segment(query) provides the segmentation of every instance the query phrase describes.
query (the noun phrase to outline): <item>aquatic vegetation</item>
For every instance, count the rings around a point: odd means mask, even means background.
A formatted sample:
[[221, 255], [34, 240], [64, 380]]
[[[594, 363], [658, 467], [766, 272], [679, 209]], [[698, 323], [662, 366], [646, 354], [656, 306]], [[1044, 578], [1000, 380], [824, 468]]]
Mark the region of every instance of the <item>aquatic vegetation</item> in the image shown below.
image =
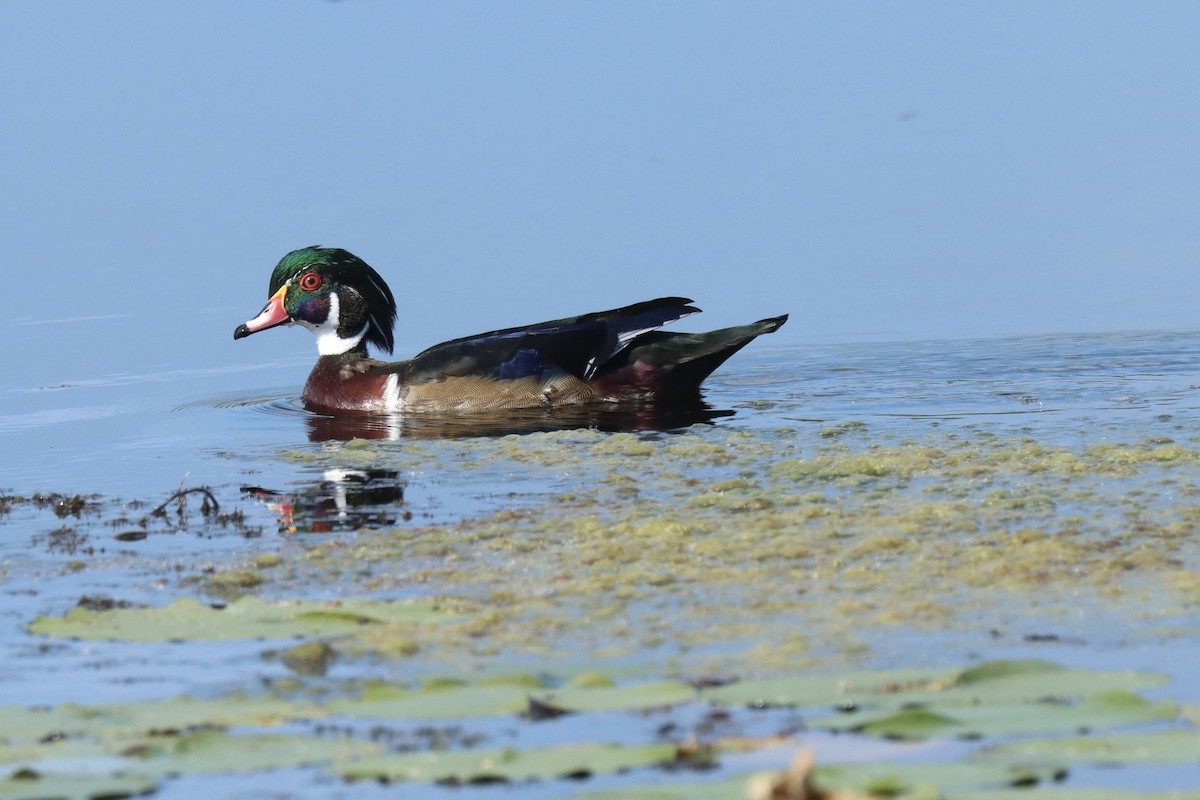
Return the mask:
[[[566, 431], [478, 440], [333, 443], [280, 455], [314, 472], [377, 469], [406, 483], [405, 502], [448, 486], [483, 497], [480, 513], [393, 515], [394, 522], [357, 530], [296, 527], [297, 503], [327, 501], [322, 492], [294, 491], [281, 517], [272, 547], [177, 568], [178, 599], [150, 607], [113, 593], [29, 622], [34, 636], [201, 649], [214, 642], [259, 642], [262, 660], [283, 673], [255, 695], [0, 710], [0, 763], [37, 772], [54, 758], [123, 759], [123, 773], [101, 770], [96, 779], [158, 782], [164, 774], [306, 765], [326, 776], [468, 784], [620, 775], [594, 798], [744, 797], [754, 769], [737, 767], [739, 754], [760, 751], [781, 769], [801, 745], [795, 730], [844, 733], [838, 740], [882, 748], [851, 770], [816, 752], [813, 784], [890, 797], [1090, 797], [1087, 787], [1060, 785], [1078, 764], [1139, 762], [1123, 742], [1154, 764], [1179, 763], [1189, 752], [1161, 675], [1012, 660], [974, 665], [898, 647], [905, 636], [1006, 646], [1039, 645], [1052, 658], [1064, 642], [1193, 635], [1200, 602], [1200, 555], [1192, 530], [1200, 514], [1200, 455], [1191, 442], [1164, 439], [1064, 444], [1024, 434], [960, 428], [899, 436], [853, 421], [820, 427], [699, 427], [685, 434]], [[69, 525], [95, 545], [132, 527], [100, 520], [115, 513], [101, 498]], [[619, 714], [665, 733], [626, 732], [614, 742], [597, 733]], [[537, 739], [540, 724], [573, 724], [574, 738], [549, 743]], [[460, 737], [450, 750], [414, 738], [429, 725]], [[190, 515], [195, 530], [239, 530], [210, 512]], [[64, 568], [87, 573], [100, 556], [55, 553]], [[175, 521], [153, 518], [145, 540], [117, 540], [134, 553]], [[928, 741], [931, 755], [923, 764], [904, 760], [912, 741]], [[717, 765], [735, 774], [702, 782], [688, 771]], [[517, 731], [515, 742], [496, 738], [490, 719]], [[381, 731], [405, 744], [394, 747], [366, 731]], [[1072, 744], [1039, 750], [1050, 739]]]
[[584, 779], [597, 775], [668, 763], [677, 757], [677, 749], [672, 745], [625, 746], [617, 744], [585, 744], [550, 748], [450, 751], [415, 753], [392, 755], [347, 764], [341, 770], [342, 776], [353, 779], [372, 779], [434, 782], [448, 784], [511, 782], [557, 778]]
[[[1034, 785], [1055, 780], [1073, 763], [1090, 760], [1126, 762], [1125, 747], [1151, 763], [1180, 763], [1196, 757], [1196, 737], [1174, 736], [1181, 731], [1105, 734], [1106, 729], [1175, 718], [1176, 710], [1170, 702], [1149, 702], [1132, 690], [1161, 685], [1161, 676], [1130, 672], [1104, 673], [1067, 669], [1045, 661], [993, 662], [959, 671], [935, 670], [811, 673], [717, 686], [691, 685], [674, 681], [617, 681], [600, 673], [579, 673], [568, 680], [513, 674], [471, 681], [445, 676], [411, 686], [376, 682], [363, 686], [326, 687], [342, 697], [316, 701], [272, 695], [227, 695], [207, 700], [185, 698], [104, 705], [0, 709], [0, 761], [40, 775], [39, 766], [67, 759], [104, 780], [154, 780], [170, 774], [197, 774], [312, 765], [348, 778], [467, 783], [586, 777], [630, 769], [717, 762], [725, 756], [761, 748], [799, 747], [793, 735], [714, 737], [699, 745], [684, 737], [643, 745], [586, 740], [552, 747], [423, 748], [393, 753], [364, 733], [384, 723], [394, 726], [431, 720], [477, 720], [490, 716], [543, 719], [566, 715], [589, 716], [711, 706], [728, 708], [726, 715], [760, 715], [769, 708], [803, 707], [809, 728], [854, 731], [864, 736], [905, 739], [954, 736], [987, 739], [1021, 733], [1067, 733], [1085, 728], [1094, 733], [1047, 747], [1033, 739], [982, 748], [970, 761], [953, 764], [877, 763], [858, 765], [852, 773], [832, 766], [813, 773], [817, 783], [875, 793], [887, 780], [900, 787], [929, 780], [971, 787]], [[321, 731], [338, 729], [357, 734], [328, 737]], [[120, 772], [102, 768], [120, 755]], [[100, 612], [116, 616], [132, 613], [129, 608]], [[287, 726], [288, 734], [258, 731]]]
[[217, 606], [203, 604], [189, 598], [180, 598], [165, 607], [91, 609], [78, 606], [62, 618], [40, 618], [29, 627], [32, 633], [90, 639], [136, 641], [213, 641], [237, 639], [286, 639], [298, 636], [319, 636], [356, 631], [371, 625], [409, 625], [454, 617], [454, 610], [436, 601], [387, 602], [352, 598], [330, 602], [300, 601], [268, 603], [253, 597], [243, 597], [227, 605]]
[[[357, 441], [311, 454], [323, 466], [375, 465], [415, 475], [435, 463], [478, 469], [487, 458], [506, 465], [513, 480], [554, 484], [556, 475], [569, 474], [576, 489], [541, 500], [534, 494], [488, 514], [451, 523], [357, 533], [348, 548], [333, 540], [314, 543], [290, 579], [326, 584], [343, 580], [352, 563], [390, 565], [362, 583], [371, 592], [433, 584], [448, 595], [490, 607], [492, 612], [419, 643], [424, 660], [486, 659], [496, 652], [622, 657], [647, 650], [690, 670], [773, 670], [849, 656], [894, 625], [946, 629], [967, 626], [984, 610], [993, 624], [1022, 626], [1027, 634], [1080, 616], [1099, 621], [1114, 613], [1172, 616], [1198, 603], [1197, 559], [1184, 531], [1199, 506], [1191, 494], [1167, 490], [1189, 482], [1196, 452], [1161, 442], [1073, 450], [1022, 437], [939, 435], [917, 442], [845, 442], [862, 429], [848, 424], [845, 435], [801, 438], [790, 428], [754, 432], [715, 428], [679, 436], [562, 432], [471, 441], [403, 447]], [[790, 622], [805, 619], [802, 634]]]

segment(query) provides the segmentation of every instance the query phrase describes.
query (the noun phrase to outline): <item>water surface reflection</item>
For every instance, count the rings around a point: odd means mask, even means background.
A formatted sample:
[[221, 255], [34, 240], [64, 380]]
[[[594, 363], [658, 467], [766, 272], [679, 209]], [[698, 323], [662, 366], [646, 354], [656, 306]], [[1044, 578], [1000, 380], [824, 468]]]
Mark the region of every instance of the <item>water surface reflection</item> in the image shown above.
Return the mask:
[[492, 414], [434, 415], [385, 415], [353, 414], [330, 416], [306, 412], [305, 417], [309, 442], [344, 441], [356, 438], [393, 440], [400, 439], [442, 439], [472, 437], [491, 437], [586, 428], [608, 432], [631, 431], [660, 431], [678, 429], [734, 415], [734, 411], [714, 408], [698, 399], [693, 402], [664, 405], [612, 406], [582, 406], [570, 408], [513, 410]]
[[356, 530], [367, 527], [385, 527], [412, 516], [404, 507], [404, 483], [395, 470], [353, 470], [331, 469], [324, 471], [321, 479], [296, 491], [284, 492], [257, 486], [243, 486], [241, 492], [262, 502], [277, 519], [280, 533], [321, 533]]

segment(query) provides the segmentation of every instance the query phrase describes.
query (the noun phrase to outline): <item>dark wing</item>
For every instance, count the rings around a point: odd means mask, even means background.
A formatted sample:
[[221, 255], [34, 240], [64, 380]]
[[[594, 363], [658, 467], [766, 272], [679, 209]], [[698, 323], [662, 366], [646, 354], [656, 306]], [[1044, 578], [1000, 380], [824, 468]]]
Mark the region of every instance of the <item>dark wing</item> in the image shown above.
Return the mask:
[[584, 380], [590, 379], [600, 367], [623, 350], [639, 335], [699, 311], [687, 298], [667, 297], [601, 312], [526, 326], [494, 331], [453, 340], [429, 348], [407, 362], [406, 382], [413, 384], [469, 375], [511, 379], [565, 372]]

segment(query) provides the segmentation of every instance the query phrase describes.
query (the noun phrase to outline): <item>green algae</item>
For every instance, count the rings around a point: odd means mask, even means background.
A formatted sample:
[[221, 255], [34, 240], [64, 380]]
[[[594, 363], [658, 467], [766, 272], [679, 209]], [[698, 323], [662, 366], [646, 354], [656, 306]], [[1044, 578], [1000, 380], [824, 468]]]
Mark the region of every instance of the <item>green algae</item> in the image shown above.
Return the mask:
[[308, 641], [288, 649], [280, 654], [280, 660], [293, 672], [306, 675], [324, 675], [335, 660], [337, 655], [336, 650], [326, 642], [320, 641]]
[[[792, 652], [764, 652], [763, 642], [792, 638], [771, 633], [797, 617], [805, 618], [806, 657], [855, 651], [866, 633], [900, 625], [942, 628], [965, 624], [981, 610], [1001, 610], [1000, 623], [1017, 623], [1028, 614], [1004, 616], [1004, 609], [1032, 611], [1052, 625], [1082, 605], [1102, 616], [1112, 595], [1122, 596], [1124, 610], [1163, 604], [1156, 592], [1165, 585], [1181, 610], [1196, 599], [1197, 574], [1183, 530], [1195, 501], [1164, 507], [1161, 493], [1140, 498], [1113, 489], [1113, 482], [1187, 481], [1177, 468], [1195, 460], [1195, 451], [1164, 443], [1071, 451], [1021, 438], [981, 437], [977, 443], [950, 436], [918, 443], [847, 449], [838, 443], [801, 458], [789, 433], [752, 435], [734, 431], [713, 442], [696, 438], [544, 434], [476, 445], [456, 444], [464, 455], [490, 447], [531, 470], [568, 468], [592, 489], [539, 506], [503, 511], [450, 526], [428, 526], [357, 537], [354, 556], [371, 562], [390, 559], [401, 535], [406, 557], [439, 560], [374, 583], [373, 589], [427, 581], [472, 598], [510, 597], [476, 640], [489, 639], [498, 651], [567, 652], [584, 640], [608, 642], [609, 653], [638, 652], [643, 641], [629, 633], [651, 619], [642, 607], [668, 598], [682, 612], [668, 637], [651, 633], [645, 641], [697, 653], [716, 640], [745, 653], [759, 668], [787, 668]], [[562, 632], [561, 646], [520, 636], [520, 630]], [[572, 625], [562, 623], [563, 607], [579, 610]], [[1153, 550], [1138, 545], [1148, 537], [1166, 544]], [[1141, 517], [1132, 531], [1123, 522], [1131, 512]], [[549, 586], [556, 602], [544, 603]]]
[[236, 596], [245, 593], [241, 590], [248, 590], [258, 586], [263, 582], [263, 578], [257, 571], [248, 569], [230, 569], [215, 574], [208, 579], [208, 589], [211, 593], [221, 596], [231, 595]]

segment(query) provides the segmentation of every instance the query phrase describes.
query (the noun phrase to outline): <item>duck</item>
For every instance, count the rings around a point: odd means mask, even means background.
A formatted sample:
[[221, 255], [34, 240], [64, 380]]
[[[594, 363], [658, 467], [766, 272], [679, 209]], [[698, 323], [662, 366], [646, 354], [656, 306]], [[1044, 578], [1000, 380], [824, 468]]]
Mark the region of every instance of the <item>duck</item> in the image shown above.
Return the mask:
[[234, 340], [276, 327], [298, 325], [314, 332], [319, 356], [304, 386], [302, 400], [307, 409], [322, 414], [439, 414], [501, 413], [517, 409], [549, 409], [588, 405], [666, 404], [699, 399], [701, 383], [731, 356], [759, 336], [778, 330], [789, 318], [786, 314], [739, 326], [696, 334], [660, 331], [660, 327], [701, 311], [684, 297], [661, 297], [605, 311], [471, 335], [434, 345], [405, 361], [387, 362], [370, 357], [367, 346], [392, 353], [397, 307], [392, 290], [376, 270], [346, 249], [312, 246], [286, 253], [271, 273], [266, 305], [259, 314], [234, 329]]

